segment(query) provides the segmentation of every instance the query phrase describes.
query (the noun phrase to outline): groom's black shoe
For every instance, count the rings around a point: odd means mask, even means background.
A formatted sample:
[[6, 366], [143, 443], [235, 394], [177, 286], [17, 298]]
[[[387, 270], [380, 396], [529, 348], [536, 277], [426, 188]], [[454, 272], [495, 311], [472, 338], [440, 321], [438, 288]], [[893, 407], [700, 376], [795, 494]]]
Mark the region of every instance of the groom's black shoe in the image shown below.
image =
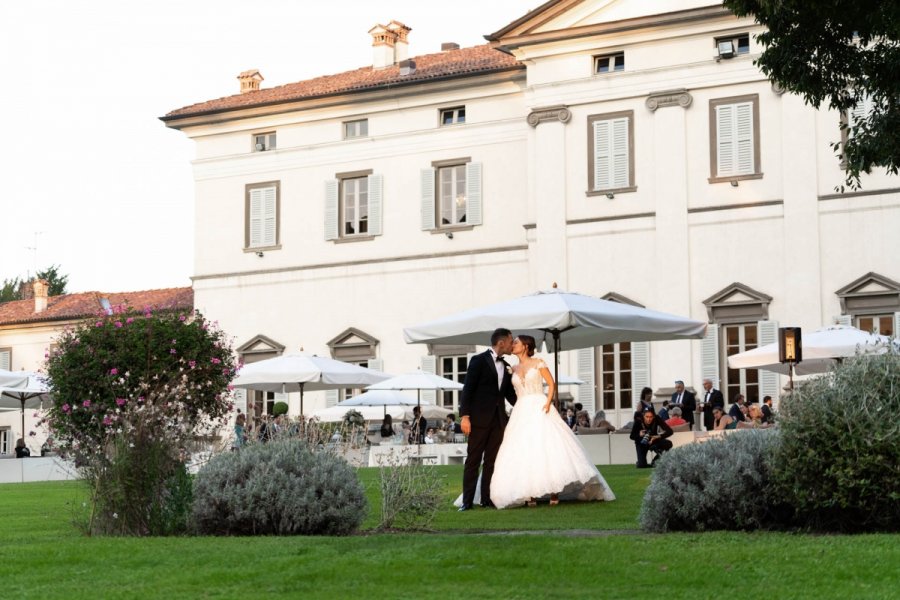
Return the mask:
[[487, 500], [487, 501], [481, 503], [481, 506], [485, 508], [497, 508], [491, 500]]
[[474, 509], [472, 508], [474, 507], [470, 504], [463, 504], [463, 505], [459, 507], [458, 512], [462, 512], [466, 511]]

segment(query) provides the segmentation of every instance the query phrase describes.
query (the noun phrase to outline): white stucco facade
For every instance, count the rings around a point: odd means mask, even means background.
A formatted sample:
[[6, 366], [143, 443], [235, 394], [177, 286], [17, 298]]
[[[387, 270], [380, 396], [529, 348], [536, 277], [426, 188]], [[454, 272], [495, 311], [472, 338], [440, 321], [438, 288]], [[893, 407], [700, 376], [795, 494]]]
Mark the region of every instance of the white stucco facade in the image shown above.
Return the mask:
[[[648, 360], [623, 380], [622, 348], [610, 362], [568, 351], [562, 358], [561, 371], [590, 380], [574, 394], [592, 411], [603, 407], [618, 426], [631, 419], [627, 398], [646, 384], [662, 395], [679, 377], [698, 390], [705, 375], [750, 395], [777, 394], [783, 382], [773, 377], [728, 374], [723, 366], [731, 335], [742, 349], [766, 341], [779, 324], [816, 329], [838, 318], [856, 323], [867, 315], [886, 317], [896, 331], [900, 306], [891, 305], [900, 271], [900, 181], [881, 172], [865, 177], [860, 192], [835, 192], [845, 176], [829, 144], [841, 138], [839, 114], [811, 109], [800, 98], [777, 91], [752, 63], [760, 51], [753, 37], [761, 28], [706, 2], [669, 0], [665, 2], [565, 2], [499, 32], [494, 42], [521, 61], [524, 70], [488, 75], [471, 74], [446, 81], [352, 93], [282, 105], [277, 111], [253, 107], [167, 121], [196, 141], [195, 306], [234, 337], [237, 347], [262, 334], [291, 350], [330, 354], [329, 341], [351, 327], [377, 340], [373, 356], [387, 372], [401, 373], [427, 364], [428, 347], [403, 343], [403, 326], [552, 286], [598, 296], [612, 293], [654, 309], [711, 321], [722, 334], [717, 346], [699, 341], [660, 342], [632, 351], [634, 359]], [[422, 171], [452, 159], [481, 164], [482, 224], [449, 229], [422, 230]], [[382, 176], [381, 235], [326, 241], [326, 182], [357, 171]], [[748, 174], [716, 178], [713, 170], [717, 106], [729, 98], [753, 104], [754, 169]], [[610, 194], [590, 189], [592, 117], [624, 114], [629, 121], [629, 185]], [[247, 185], [278, 181], [277, 246], [247, 248]], [[714, 59], [717, 38], [748, 35], [749, 51], [727, 59]], [[466, 123], [440, 127], [440, 108], [466, 106]], [[368, 136], [342, 140], [342, 122], [368, 118]], [[277, 151], [252, 152], [252, 134], [277, 132]], [[597, 56], [624, 54], [623, 70], [597, 73]], [[839, 289], [854, 297], [879, 297], [868, 309], [842, 304]], [[306, 412], [331, 400], [321, 393], [306, 395]], [[601, 395], [610, 380], [617, 393]], [[291, 412], [299, 412], [299, 399], [291, 398]]]

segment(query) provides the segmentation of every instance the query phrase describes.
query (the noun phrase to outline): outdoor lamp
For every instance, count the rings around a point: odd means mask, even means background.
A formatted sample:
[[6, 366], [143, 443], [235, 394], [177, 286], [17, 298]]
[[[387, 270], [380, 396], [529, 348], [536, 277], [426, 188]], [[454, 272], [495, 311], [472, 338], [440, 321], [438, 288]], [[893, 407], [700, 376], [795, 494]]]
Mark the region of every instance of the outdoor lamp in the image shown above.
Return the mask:
[[782, 363], [798, 363], [802, 361], [802, 351], [801, 328], [797, 327], [784, 327], [779, 329], [779, 361]]

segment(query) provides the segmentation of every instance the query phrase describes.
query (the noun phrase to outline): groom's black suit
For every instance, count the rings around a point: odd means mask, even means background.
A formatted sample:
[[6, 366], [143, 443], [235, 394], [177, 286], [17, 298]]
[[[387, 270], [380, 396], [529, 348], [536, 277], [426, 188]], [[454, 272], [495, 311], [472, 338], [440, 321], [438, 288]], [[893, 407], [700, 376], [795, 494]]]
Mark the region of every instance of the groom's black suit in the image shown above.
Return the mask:
[[463, 507], [472, 507], [477, 484], [479, 467], [483, 459], [484, 464], [482, 472], [481, 491], [482, 505], [491, 505], [490, 494], [490, 485], [494, 469], [494, 463], [502, 441], [504, 429], [508, 420], [505, 407], [505, 399], [515, 405], [516, 395], [512, 382], [511, 374], [507, 364], [501, 360], [502, 374], [502, 382], [498, 385], [497, 363], [491, 350], [473, 356], [470, 361], [460, 399], [459, 412], [461, 417], [468, 416], [471, 424], [471, 431], [468, 438], [467, 457], [465, 463], [463, 483]]

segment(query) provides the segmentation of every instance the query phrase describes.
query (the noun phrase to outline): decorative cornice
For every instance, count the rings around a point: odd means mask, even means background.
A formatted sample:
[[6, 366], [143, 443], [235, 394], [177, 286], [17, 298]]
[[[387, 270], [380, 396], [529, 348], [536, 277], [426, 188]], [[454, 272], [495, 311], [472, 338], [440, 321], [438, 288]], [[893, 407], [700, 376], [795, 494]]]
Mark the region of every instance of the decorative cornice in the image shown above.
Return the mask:
[[675, 106], [679, 106], [686, 109], [692, 104], [693, 99], [686, 89], [682, 88], [680, 89], [668, 90], [657, 92], [652, 92], [647, 98], [645, 102], [646, 107], [653, 113], [660, 107]]
[[557, 120], [563, 124], [568, 123], [571, 119], [571, 111], [563, 104], [558, 106], [554, 106], [535, 109], [527, 116], [527, 122], [531, 127], [535, 127], [542, 122], [547, 121], [552, 121]]

